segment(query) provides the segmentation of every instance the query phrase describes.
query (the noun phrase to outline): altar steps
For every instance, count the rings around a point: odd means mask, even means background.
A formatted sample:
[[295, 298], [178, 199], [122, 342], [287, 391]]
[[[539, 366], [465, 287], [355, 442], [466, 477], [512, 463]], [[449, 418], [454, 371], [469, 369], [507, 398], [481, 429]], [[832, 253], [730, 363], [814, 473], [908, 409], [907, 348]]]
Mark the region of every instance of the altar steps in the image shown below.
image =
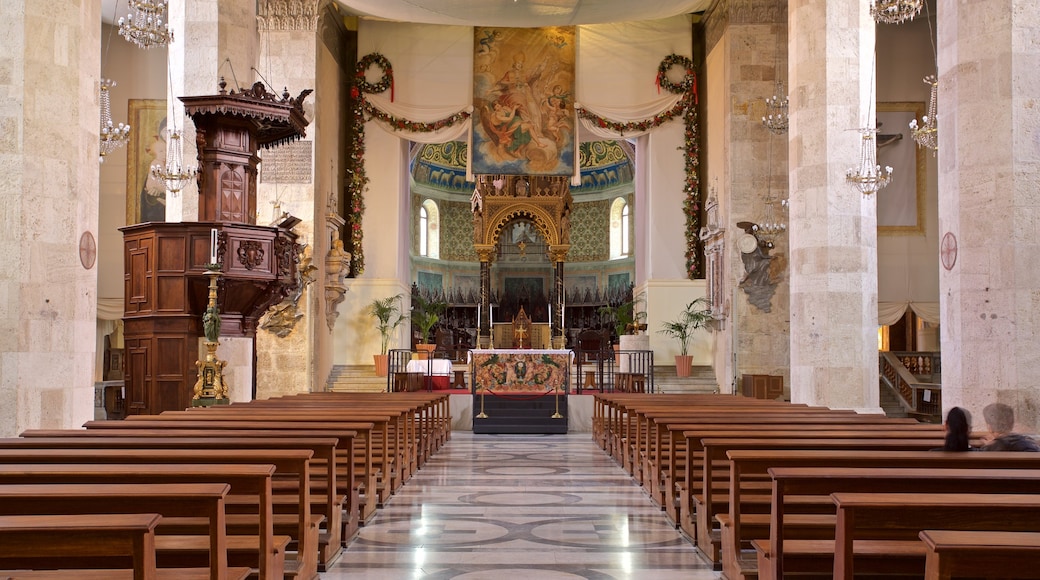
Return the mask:
[[[713, 369], [708, 366], [694, 366], [690, 377], [677, 377], [673, 366], [654, 366], [654, 385], [657, 393], [710, 393], [717, 392], [719, 388], [716, 382]], [[375, 365], [334, 365], [326, 385], [326, 390], [334, 392], [381, 392], [386, 390], [387, 378], [375, 376]], [[462, 370], [467, 368], [465, 364], [454, 364], [453, 369]], [[576, 373], [571, 371], [572, 390], [576, 379]]]

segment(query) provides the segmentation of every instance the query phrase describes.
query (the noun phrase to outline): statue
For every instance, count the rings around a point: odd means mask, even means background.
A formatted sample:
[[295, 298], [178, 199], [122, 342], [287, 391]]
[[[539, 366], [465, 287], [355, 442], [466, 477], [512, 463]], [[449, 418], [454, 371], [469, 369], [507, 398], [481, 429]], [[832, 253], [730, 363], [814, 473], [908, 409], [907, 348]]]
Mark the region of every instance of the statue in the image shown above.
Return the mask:
[[215, 304], [211, 304], [204, 313], [203, 318], [203, 325], [204, 333], [207, 342], [215, 343], [218, 342], [220, 334], [220, 322], [219, 309]]

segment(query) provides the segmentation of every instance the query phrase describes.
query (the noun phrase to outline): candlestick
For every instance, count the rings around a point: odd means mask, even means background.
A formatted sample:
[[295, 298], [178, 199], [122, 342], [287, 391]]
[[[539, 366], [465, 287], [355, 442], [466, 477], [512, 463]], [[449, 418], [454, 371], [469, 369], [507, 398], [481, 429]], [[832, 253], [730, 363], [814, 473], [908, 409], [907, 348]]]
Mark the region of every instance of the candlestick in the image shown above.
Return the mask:
[[218, 230], [215, 228], [211, 229], [210, 250], [210, 264], [217, 264], [217, 256], [218, 234]]

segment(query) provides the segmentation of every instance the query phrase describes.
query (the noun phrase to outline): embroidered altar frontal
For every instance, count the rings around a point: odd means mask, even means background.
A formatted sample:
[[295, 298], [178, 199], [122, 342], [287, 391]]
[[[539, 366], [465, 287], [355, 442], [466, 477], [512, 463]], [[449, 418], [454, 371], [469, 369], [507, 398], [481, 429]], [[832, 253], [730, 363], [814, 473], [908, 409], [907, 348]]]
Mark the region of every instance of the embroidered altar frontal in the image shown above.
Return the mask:
[[482, 390], [497, 393], [521, 392], [532, 393], [550, 393], [558, 391], [565, 394], [568, 389], [569, 366], [572, 354], [570, 350], [531, 350], [519, 349], [499, 350], [471, 350], [475, 389], [478, 393]]

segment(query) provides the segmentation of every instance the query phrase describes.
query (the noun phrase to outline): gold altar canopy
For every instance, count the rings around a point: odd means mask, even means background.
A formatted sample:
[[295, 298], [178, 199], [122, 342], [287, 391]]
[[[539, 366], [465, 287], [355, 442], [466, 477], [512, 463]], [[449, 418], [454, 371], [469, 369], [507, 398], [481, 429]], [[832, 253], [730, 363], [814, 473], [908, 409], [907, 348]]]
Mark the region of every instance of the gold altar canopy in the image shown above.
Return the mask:
[[562, 328], [563, 264], [570, 246], [570, 215], [573, 203], [568, 178], [559, 176], [535, 176], [477, 175], [477, 185], [471, 201], [474, 247], [481, 261], [481, 312], [485, 313], [478, 331], [478, 343], [483, 349], [490, 346], [491, 313], [489, 300], [490, 292], [490, 265], [496, 254], [496, 248], [507, 225], [518, 219], [528, 220], [547, 243], [550, 262], [554, 265], [552, 301], [551, 332], [554, 348], [563, 348], [565, 342]]

